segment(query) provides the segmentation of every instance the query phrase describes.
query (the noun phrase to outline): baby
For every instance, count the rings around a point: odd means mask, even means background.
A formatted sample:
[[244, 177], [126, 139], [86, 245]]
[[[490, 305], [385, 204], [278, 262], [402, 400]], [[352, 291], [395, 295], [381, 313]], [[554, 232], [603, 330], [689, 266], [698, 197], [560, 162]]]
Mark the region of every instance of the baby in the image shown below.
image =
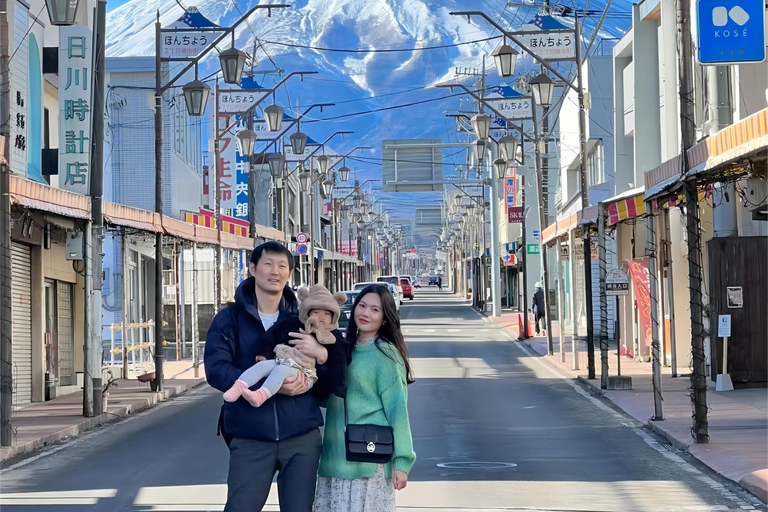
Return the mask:
[[[326, 361], [332, 376], [331, 390], [340, 397], [345, 393], [344, 369], [341, 365], [346, 364], [346, 355], [341, 343], [342, 338], [337, 326], [340, 314], [339, 305], [346, 301], [346, 295], [342, 293], [332, 294], [322, 285], [315, 285], [310, 288], [302, 287], [297, 292], [300, 302], [298, 318], [291, 317], [279, 322], [265, 334], [263, 346], [257, 359], [257, 363], [241, 374], [232, 387], [224, 393], [224, 401], [234, 402], [242, 396], [254, 407], [259, 407], [279, 390], [286, 378], [295, 378], [300, 371], [307, 377], [310, 388], [318, 381], [315, 358], [303, 353], [295, 347], [289, 345], [291, 332], [301, 332], [314, 335], [318, 342], [324, 345], [329, 353]], [[266, 377], [265, 381], [259, 389], [255, 391], [248, 389]], [[265, 359], [273, 354], [277, 357], [274, 359]]]

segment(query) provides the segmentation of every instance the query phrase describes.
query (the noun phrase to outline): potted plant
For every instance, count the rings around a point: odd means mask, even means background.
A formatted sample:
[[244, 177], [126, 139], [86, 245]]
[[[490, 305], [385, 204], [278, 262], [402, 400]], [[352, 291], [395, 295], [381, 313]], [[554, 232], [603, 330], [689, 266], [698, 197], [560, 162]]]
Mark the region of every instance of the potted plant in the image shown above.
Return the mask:
[[113, 386], [117, 387], [118, 386], [117, 382], [118, 378], [114, 376], [114, 375], [111, 369], [107, 370], [108, 377], [102, 391], [102, 399], [103, 407], [102, 411], [106, 412], [107, 410], [109, 393], [108, 390]]

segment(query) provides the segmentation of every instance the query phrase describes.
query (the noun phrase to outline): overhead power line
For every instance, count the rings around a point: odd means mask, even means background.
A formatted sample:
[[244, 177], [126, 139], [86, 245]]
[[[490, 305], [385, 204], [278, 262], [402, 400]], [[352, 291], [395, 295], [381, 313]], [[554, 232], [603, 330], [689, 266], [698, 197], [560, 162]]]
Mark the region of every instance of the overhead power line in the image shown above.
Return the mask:
[[498, 39], [503, 36], [495, 36], [476, 40], [449, 44], [425, 47], [377, 49], [373, 48], [369, 49], [356, 49], [334, 48], [319, 47], [289, 43], [263, 40], [260, 42], [263, 44], [272, 44], [287, 47], [309, 49], [318, 51], [348, 53], [383, 53], [406, 52], [441, 49], [480, 43]]

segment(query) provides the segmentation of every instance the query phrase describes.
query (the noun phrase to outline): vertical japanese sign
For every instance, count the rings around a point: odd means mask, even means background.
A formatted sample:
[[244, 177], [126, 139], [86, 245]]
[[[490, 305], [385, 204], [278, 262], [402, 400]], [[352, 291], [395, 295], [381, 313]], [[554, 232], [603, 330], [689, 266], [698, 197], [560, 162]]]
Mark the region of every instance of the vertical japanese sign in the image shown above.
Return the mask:
[[[234, 128], [223, 135], [220, 140], [219, 157], [219, 187], [221, 210], [221, 214], [233, 217], [242, 220], [248, 220], [249, 213], [248, 190], [247, 158], [240, 153], [235, 136], [236, 131], [246, 128], [241, 118]], [[220, 130], [225, 129], [232, 121], [232, 115], [219, 115], [219, 122]]]
[[91, 139], [92, 69], [93, 71], [92, 32], [87, 26], [76, 24], [71, 26], [63, 26], [59, 28], [60, 39], [59, 78], [59, 170], [60, 188], [83, 195], [89, 195], [90, 191]]
[[507, 218], [509, 223], [519, 223], [523, 221], [523, 210], [522, 206], [518, 206], [517, 196], [518, 194], [518, 183], [516, 171], [516, 166], [509, 166], [507, 169], [507, 175], [504, 179], [505, 195]]
[[652, 342], [651, 312], [650, 291], [650, 283], [648, 265], [648, 257], [637, 259], [627, 260], [634, 287], [634, 292], [635, 302], [640, 322], [640, 326], [644, 335], [646, 346], [651, 346]]

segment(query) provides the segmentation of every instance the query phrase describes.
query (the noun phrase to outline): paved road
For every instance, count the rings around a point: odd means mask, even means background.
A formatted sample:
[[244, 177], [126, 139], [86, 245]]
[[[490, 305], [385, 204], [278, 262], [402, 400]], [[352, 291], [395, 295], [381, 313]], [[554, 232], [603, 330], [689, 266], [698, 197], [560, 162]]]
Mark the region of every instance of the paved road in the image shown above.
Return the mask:
[[[405, 332], [418, 381], [410, 387], [410, 410], [418, 460], [407, 489], [398, 495], [398, 509], [409, 512], [442, 511], [685, 511], [766, 509], [752, 496], [667, 449], [641, 427], [565, 378], [524, 346], [510, 340], [507, 334], [449, 295], [423, 289], [401, 309]], [[223, 510], [227, 455], [223, 442], [215, 437], [216, 420], [221, 400], [218, 392], [202, 388], [148, 412], [84, 436], [2, 471], [2, 512], [147, 511], [183, 512]], [[279, 510], [274, 497], [266, 510]]]

